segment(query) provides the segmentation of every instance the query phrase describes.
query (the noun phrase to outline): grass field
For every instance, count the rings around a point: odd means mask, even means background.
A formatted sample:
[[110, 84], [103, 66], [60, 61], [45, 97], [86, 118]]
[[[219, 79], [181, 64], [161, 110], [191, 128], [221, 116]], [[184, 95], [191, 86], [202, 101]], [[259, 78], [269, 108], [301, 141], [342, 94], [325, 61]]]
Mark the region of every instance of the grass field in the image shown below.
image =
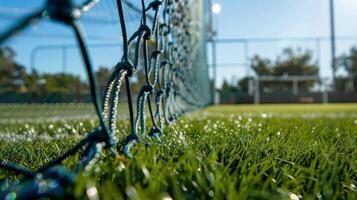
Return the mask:
[[[135, 199], [287, 199], [357, 199], [357, 104], [334, 104], [332, 105], [309, 105], [215, 106], [188, 114], [180, 118], [174, 126], [166, 128], [162, 144], [152, 142], [149, 148], [142, 143], [133, 148], [134, 158], [129, 160], [119, 160], [104, 152], [98, 163], [79, 177], [74, 193], [80, 195], [83, 189], [96, 187], [99, 195], [102, 199], [130, 198]], [[96, 127], [97, 122], [91, 105], [78, 105], [32, 106], [0, 105], [0, 158], [15, 161], [35, 169], [63, 152], [82, 138], [84, 134]], [[128, 121], [119, 119], [119, 128], [118, 135], [121, 140], [128, 133]], [[71, 167], [77, 161], [73, 158], [65, 161], [64, 165]]]

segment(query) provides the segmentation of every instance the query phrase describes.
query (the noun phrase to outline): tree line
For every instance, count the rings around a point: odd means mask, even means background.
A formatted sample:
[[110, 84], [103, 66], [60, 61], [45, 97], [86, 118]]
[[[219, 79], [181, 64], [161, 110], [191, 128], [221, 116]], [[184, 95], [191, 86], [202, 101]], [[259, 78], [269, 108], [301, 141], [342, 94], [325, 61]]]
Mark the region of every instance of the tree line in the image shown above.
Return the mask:
[[[19, 98], [31, 98], [22, 102], [54, 102], [91, 101], [90, 98], [83, 99], [83, 95], [89, 97], [89, 88], [88, 83], [79, 76], [74, 74], [61, 72], [57, 73], [40, 73], [35, 69], [27, 71], [25, 66], [21, 65], [16, 59], [16, 53], [11, 47], [0, 48], [0, 102], [18, 102]], [[108, 67], [102, 66], [97, 70], [95, 72], [95, 76], [100, 92], [103, 92], [107, 82], [107, 80], [110, 76], [114, 67]], [[137, 74], [137, 79], [132, 84], [132, 90], [134, 93], [138, 92], [143, 84], [143, 74], [139, 72]], [[121, 92], [125, 97], [125, 89]], [[49, 100], [44, 99], [44, 98], [52, 98]]]
[[[15, 60], [16, 54], [14, 50], [8, 47], [0, 48], [0, 94], [17, 93], [26, 93], [39, 96], [49, 94], [84, 94], [88, 93], [88, 85], [86, 81], [81, 80], [80, 76], [68, 73], [40, 73], [34, 69], [28, 72], [24, 66], [20, 64]], [[256, 55], [251, 59], [251, 67], [258, 76], [318, 76], [319, 72], [318, 62], [314, 61], [312, 51], [297, 49], [287, 48], [273, 60]], [[337, 58], [338, 69], [345, 72], [338, 76], [336, 83], [336, 90], [345, 91], [351, 88], [357, 89], [357, 47], [352, 47], [349, 52]], [[236, 83], [229, 83], [225, 79], [222, 87], [222, 91], [230, 92], [238, 90], [248, 92], [248, 80], [253, 77], [245, 77]], [[290, 90], [291, 83], [270, 81], [262, 84], [262, 90], [271, 92], [278, 91]], [[111, 73], [112, 68], [104, 67], [100, 67], [96, 72], [96, 77], [100, 90], [103, 91], [107, 80]], [[310, 90], [317, 82], [313, 80], [299, 83], [299, 90]], [[133, 85], [134, 92], [140, 89], [140, 75], [139, 73], [138, 83]]]

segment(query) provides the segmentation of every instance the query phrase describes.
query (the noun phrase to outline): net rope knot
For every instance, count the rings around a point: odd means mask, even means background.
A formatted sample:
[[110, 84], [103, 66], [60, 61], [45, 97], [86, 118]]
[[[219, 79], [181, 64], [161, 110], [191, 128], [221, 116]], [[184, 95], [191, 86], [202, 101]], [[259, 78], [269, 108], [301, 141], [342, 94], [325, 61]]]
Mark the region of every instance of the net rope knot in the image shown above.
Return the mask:
[[72, 22], [80, 17], [80, 13], [75, 7], [72, 1], [68, 0], [48, 0], [46, 5], [47, 13], [50, 18], [54, 20], [64, 22], [62, 23], [68, 24], [72, 23]]
[[158, 10], [163, 2], [163, 0], [156, 0], [152, 2], [151, 2], [146, 10], [148, 10], [152, 8], [154, 10]]
[[150, 40], [152, 32], [150, 27], [148, 25], [144, 24], [142, 24], [139, 29], [139, 32], [144, 32], [143, 38], [146, 40]]
[[132, 77], [133, 73], [134, 75], [135, 69], [134, 67], [129, 60], [127, 61], [125, 61], [117, 63], [115, 67], [115, 72], [119, 72], [125, 70], [126, 72], [126, 76], [128, 77]]
[[149, 83], [145, 84], [142, 88], [143, 92], [151, 93], [154, 89], [153, 85]]

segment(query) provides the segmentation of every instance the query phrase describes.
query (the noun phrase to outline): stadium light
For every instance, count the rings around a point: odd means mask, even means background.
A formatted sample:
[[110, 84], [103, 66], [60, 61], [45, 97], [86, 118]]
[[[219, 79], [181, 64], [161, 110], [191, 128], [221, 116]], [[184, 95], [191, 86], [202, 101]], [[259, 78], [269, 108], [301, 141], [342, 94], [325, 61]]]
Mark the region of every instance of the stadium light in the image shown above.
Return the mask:
[[214, 3], [212, 7], [212, 12], [215, 14], [219, 14], [221, 11], [221, 5], [217, 3]]

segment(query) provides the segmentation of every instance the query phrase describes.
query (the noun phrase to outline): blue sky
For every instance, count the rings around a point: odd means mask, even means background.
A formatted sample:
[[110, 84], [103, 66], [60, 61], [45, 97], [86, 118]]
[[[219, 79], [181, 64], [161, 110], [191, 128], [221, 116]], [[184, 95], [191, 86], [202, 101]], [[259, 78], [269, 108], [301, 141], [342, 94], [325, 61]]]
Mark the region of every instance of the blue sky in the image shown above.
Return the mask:
[[[215, 0], [222, 5], [222, 12], [215, 17], [215, 25], [218, 29], [218, 38], [255, 38], [300, 37], [324, 37], [329, 36], [329, 0]], [[121, 54], [120, 45], [120, 29], [117, 20], [114, 0], [102, 0], [95, 10], [84, 17], [83, 24], [89, 43], [118, 43], [118, 47], [96, 48], [90, 49], [94, 66], [98, 69], [99, 65], [112, 66], [120, 59]], [[17, 53], [17, 60], [30, 70], [31, 64], [31, 53], [37, 46], [53, 44], [74, 44], [71, 30], [63, 25], [44, 21], [39, 24], [32, 26], [24, 33], [6, 43], [6, 45], [13, 47]], [[335, 0], [335, 8], [336, 36], [355, 36], [356, 40], [352, 41], [337, 41], [337, 55], [347, 51], [350, 47], [357, 42], [357, 0]], [[45, 1], [41, 0], [24, 1], [20, 0], [0, 1], [0, 30], [3, 30], [24, 14], [29, 13], [31, 9], [40, 7]], [[249, 45], [249, 57], [257, 54], [274, 59], [281, 52], [284, 47], [300, 47], [315, 50], [317, 44], [310, 42], [294, 42], [282, 41], [273, 43], [255, 43]], [[35, 68], [42, 72], [58, 72], [63, 70], [62, 61], [62, 54], [60, 49], [38, 51], [35, 58]], [[219, 44], [218, 48], [218, 63], [241, 63], [246, 62], [242, 44]], [[218, 86], [223, 79], [234, 80], [251, 73], [247, 67], [240, 65], [234, 66], [218, 65]], [[330, 42], [322, 42], [320, 50], [320, 76], [331, 77], [330, 62]], [[85, 74], [76, 49], [70, 49], [67, 55], [67, 72], [79, 74]], [[132, 32], [138, 21], [130, 19], [129, 28]], [[100, 19], [99, 22], [93, 23], [93, 19]], [[126, 16], [131, 19], [136, 16]], [[61, 34], [60, 38], [53, 37]], [[10, 13], [14, 11], [18, 13]]]

